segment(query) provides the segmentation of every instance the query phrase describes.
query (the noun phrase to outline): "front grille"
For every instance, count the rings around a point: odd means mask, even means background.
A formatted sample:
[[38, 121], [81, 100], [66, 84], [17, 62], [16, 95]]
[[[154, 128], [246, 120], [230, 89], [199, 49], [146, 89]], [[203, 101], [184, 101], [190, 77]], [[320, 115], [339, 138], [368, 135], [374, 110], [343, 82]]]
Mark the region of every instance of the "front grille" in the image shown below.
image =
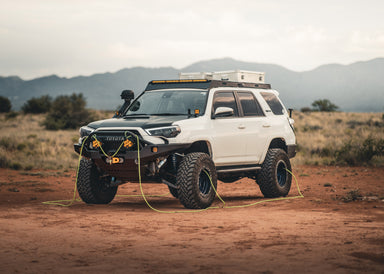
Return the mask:
[[[127, 139], [124, 133], [125, 132], [111, 132], [107, 131], [109, 132], [97, 132], [96, 135], [97, 140], [98, 140], [102, 143], [102, 147], [105, 152], [108, 153], [115, 153], [119, 148], [121, 146], [120, 151], [123, 152], [130, 150], [137, 150], [137, 141], [136, 136], [132, 136], [128, 134], [127, 135], [127, 136], [131, 142], [132, 141], [134, 145], [133, 146], [129, 148], [125, 148], [125, 147], [120, 145]], [[138, 132], [136, 131], [129, 131], [136, 135], [140, 136]]]

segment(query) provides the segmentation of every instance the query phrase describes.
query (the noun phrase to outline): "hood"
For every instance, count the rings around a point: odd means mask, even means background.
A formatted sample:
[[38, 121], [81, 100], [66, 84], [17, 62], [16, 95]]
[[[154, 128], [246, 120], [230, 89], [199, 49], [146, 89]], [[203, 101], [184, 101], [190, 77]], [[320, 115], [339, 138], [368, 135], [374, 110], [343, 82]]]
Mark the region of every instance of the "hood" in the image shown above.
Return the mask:
[[140, 127], [144, 129], [151, 128], [170, 126], [175, 122], [181, 120], [187, 119], [189, 117], [186, 115], [181, 116], [147, 116], [146, 118], [128, 117], [118, 118], [114, 118], [103, 120], [96, 121], [89, 124], [88, 123], [88, 127], [95, 129], [106, 127]]

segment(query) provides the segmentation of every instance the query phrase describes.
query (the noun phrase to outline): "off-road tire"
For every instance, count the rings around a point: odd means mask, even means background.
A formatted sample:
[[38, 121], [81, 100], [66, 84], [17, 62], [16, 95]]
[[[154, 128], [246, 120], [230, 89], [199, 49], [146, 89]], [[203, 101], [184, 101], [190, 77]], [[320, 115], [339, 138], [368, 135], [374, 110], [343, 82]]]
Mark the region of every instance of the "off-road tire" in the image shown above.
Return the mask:
[[266, 157], [263, 164], [262, 163], [261, 171], [257, 173], [256, 181], [259, 185], [261, 191], [265, 197], [272, 198], [284, 196], [288, 195], [291, 186], [292, 176], [287, 170], [291, 171], [291, 166], [289, 158], [284, 150], [278, 148], [274, 148], [268, 150]]
[[170, 186], [168, 186], [170, 192], [173, 197], [178, 198], [178, 189], [174, 188]]
[[114, 198], [116, 194], [118, 187], [110, 187], [109, 185], [111, 177], [107, 176], [101, 177], [101, 173], [98, 169], [96, 165], [90, 160], [83, 158], [80, 162], [77, 184], [77, 187], [80, 198], [87, 204], [107, 204], [111, 202]]
[[[180, 164], [177, 173], [177, 183], [179, 187], [178, 192], [178, 197], [180, 201], [186, 208], [193, 209], [203, 209], [209, 207], [212, 203], [216, 195], [215, 188], [217, 191], [217, 175], [214, 163], [208, 154], [197, 152], [186, 154]], [[214, 189], [212, 186], [213, 183]]]

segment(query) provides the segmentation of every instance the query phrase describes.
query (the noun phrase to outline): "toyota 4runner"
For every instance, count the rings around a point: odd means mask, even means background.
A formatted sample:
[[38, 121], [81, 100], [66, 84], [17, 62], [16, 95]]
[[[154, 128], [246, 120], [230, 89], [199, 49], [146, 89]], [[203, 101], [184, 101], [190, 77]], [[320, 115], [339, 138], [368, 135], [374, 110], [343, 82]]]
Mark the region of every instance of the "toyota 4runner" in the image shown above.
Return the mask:
[[80, 128], [79, 144], [75, 144], [75, 151], [83, 156], [80, 162], [77, 184], [79, 195], [85, 203], [96, 204], [107, 204], [113, 200], [119, 185], [128, 182], [146, 181], [163, 183], [167, 185], [171, 194], [187, 208], [198, 209], [210, 207], [215, 197], [218, 179], [227, 184], [244, 177], [254, 179], [265, 197], [273, 197], [286, 196], [290, 189], [292, 180], [290, 158], [295, 156], [296, 143], [292, 119], [278, 97], [279, 93], [263, 82], [264, 74], [244, 71], [209, 73], [188, 73], [180, 74], [180, 80], [156, 80], [149, 82], [145, 90], [130, 104], [134, 92], [125, 90], [121, 96], [125, 103], [113, 118], [94, 122]]

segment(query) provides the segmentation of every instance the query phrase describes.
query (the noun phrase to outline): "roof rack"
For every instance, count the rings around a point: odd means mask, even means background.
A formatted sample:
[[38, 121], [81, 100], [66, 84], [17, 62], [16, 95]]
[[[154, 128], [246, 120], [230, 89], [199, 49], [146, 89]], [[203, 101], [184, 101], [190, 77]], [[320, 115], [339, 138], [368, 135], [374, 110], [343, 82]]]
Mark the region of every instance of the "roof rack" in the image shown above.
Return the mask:
[[183, 88], [198, 89], [202, 89], [207, 90], [212, 88], [223, 87], [243, 87], [265, 89], [271, 89], [271, 85], [263, 83], [253, 83], [225, 81], [212, 80], [200, 79], [188, 79], [182, 80], [154, 80], [148, 83], [147, 87], [146, 87], [145, 91], [163, 89]]
[[191, 79], [189, 80], [196, 79], [217, 80], [222, 81], [226, 81], [246, 83], [258, 83], [262, 84], [265, 83], [265, 72], [260, 72], [241, 70], [232, 70], [228, 71], [208, 72], [179, 72], [179, 79], [184, 80]]

